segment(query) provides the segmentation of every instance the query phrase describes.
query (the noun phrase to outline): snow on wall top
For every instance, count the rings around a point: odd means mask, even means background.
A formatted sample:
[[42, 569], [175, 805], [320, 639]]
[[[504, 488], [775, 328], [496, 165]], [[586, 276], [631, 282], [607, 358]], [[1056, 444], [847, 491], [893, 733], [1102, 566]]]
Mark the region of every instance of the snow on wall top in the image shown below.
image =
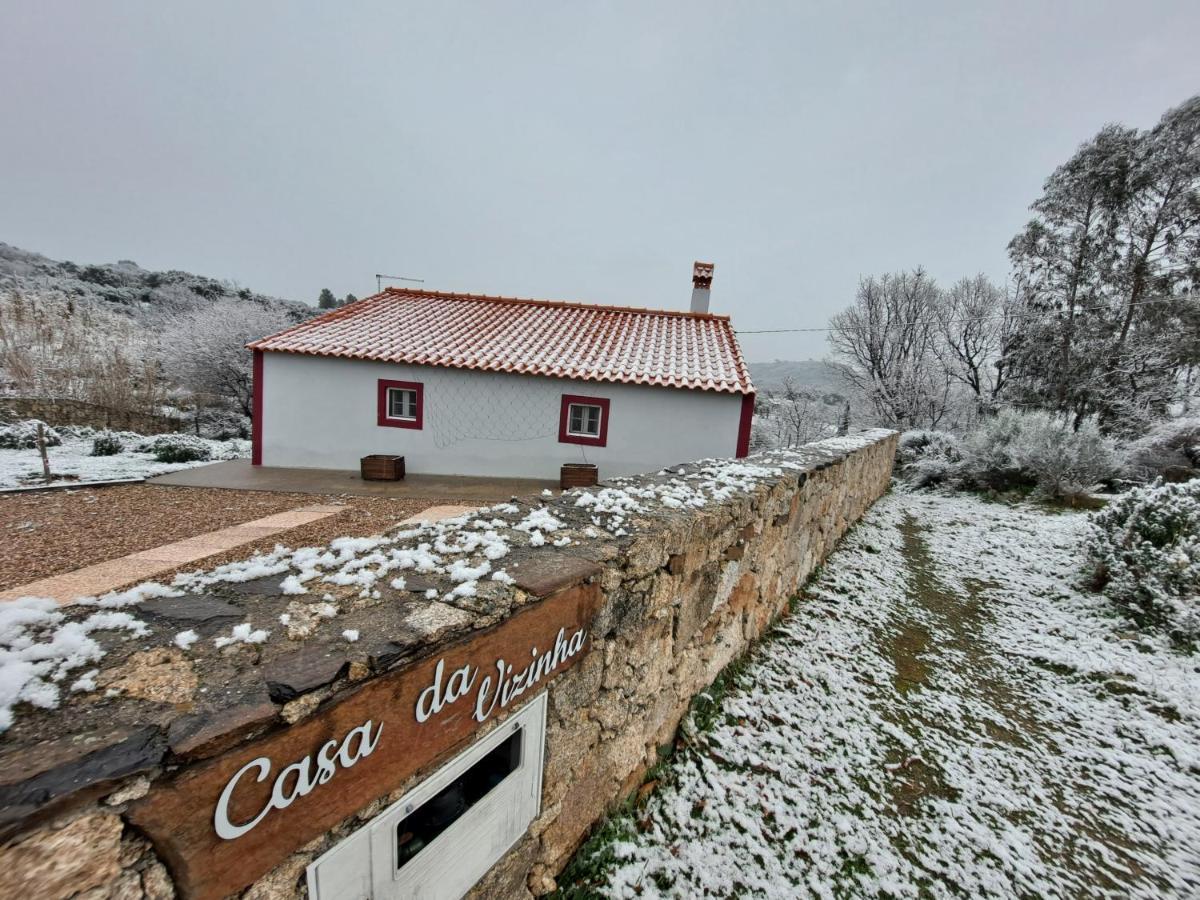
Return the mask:
[[[384, 535], [339, 538], [322, 547], [283, 547], [209, 569], [176, 575], [171, 585], [149, 582], [99, 597], [80, 597], [70, 606], [33, 596], [0, 603], [0, 743], [14, 723], [14, 708], [22, 705], [57, 710], [64, 699], [92, 694], [104, 687], [100, 664], [123, 635], [144, 651], [173, 647], [191, 659], [245, 645], [262, 645], [274, 653], [280, 644], [312, 638], [325, 625], [337, 632], [337, 640], [356, 644], [363, 634], [388, 642], [400, 639], [393, 633], [381, 634], [381, 611], [396, 605], [396, 592], [408, 592], [406, 603], [446, 604], [468, 618], [485, 607], [489, 616], [512, 608], [514, 579], [506, 569], [521, 559], [561, 550], [588, 558], [588, 548], [641, 531], [656, 517], [714, 506], [754, 491], [758, 485], [824, 465], [890, 438], [895, 432], [877, 429], [738, 459], [706, 459], [639, 476], [614, 478], [594, 488], [544, 493], [540, 500], [505, 503], [431, 523], [404, 525]], [[250, 593], [242, 601], [246, 622], [226, 624], [203, 639], [194, 629], [177, 630], [144, 619], [146, 601], [200, 594], [264, 579], [273, 580], [280, 590], [266, 596]], [[109, 717], [110, 707], [94, 713]]]
[[755, 391], [728, 316], [562, 302], [389, 288], [379, 293], [249, 344], [251, 349], [556, 377], [603, 382], [619, 382], [745, 394]]

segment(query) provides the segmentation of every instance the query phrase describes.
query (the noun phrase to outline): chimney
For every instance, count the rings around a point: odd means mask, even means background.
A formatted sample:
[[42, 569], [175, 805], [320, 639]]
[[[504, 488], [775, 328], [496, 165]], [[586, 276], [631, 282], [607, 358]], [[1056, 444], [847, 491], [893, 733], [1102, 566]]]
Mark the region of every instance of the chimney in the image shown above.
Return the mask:
[[690, 309], [691, 313], [709, 313], [710, 293], [714, 270], [714, 264], [696, 261], [693, 268], [693, 289]]

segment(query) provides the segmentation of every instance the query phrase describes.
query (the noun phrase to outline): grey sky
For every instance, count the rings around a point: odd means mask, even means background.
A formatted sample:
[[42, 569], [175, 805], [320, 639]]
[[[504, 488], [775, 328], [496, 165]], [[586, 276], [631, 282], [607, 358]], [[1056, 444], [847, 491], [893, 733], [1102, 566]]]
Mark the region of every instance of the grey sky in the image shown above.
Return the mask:
[[[179, 268], [233, 280], [261, 291], [313, 302], [321, 287], [367, 295], [376, 271], [417, 275], [438, 288], [686, 309], [694, 258], [716, 262], [713, 311], [731, 313], [739, 329], [820, 326], [852, 297], [858, 275], [923, 264], [941, 281], [980, 271], [1004, 279], [1006, 246], [1050, 171], [1106, 121], [1146, 126], [1200, 88], [1200, 4], [1127, 2], [699, 4], [462, 4], [201, 2], [0, 2], [0, 240], [60, 258], [92, 262], [130, 258], [149, 268]], [[744, 347], [751, 360], [823, 355], [822, 335], [745, 336]]]

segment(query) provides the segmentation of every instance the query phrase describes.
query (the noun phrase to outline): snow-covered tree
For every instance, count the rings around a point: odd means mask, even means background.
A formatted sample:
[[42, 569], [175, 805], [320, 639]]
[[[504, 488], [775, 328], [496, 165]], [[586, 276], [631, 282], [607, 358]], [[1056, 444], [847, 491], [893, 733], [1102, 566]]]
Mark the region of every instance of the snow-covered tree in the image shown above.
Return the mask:
[[861, 279], [854, 304], [832, 318], [831, 344], [843, 377], [860, 394], [883, 424], [901, 428], [936, 427], [947, 411], [953, 378], [937, 356], [936, 345], [939, 333], [934, 312], [940, 301], [937, 285], [920, 267], [911, 272], [892, 273]]
[[1196, 328], [1200, 316], [1195, 295], [1200, 267], [1200, 96], [1168, 112], [1154, 129], [1144, 132], [1108, 125], [1046, 181], [1043, 196], [1032, 205], [1037, 217], [1009, 244], [1019, 291], [1022, 325], [1005, 356], [1014, 398], [1024, 403], [1073, 414], [1077, 423], [1093, 413], [1110, 432], [1138, 429], [1147, 417], [1159, 417], [1185, 395], [1200, 354]]
[[1124, 252], [1114, 274], [1122, 308], [1118, 348], [1128, 339], [1141, 302], [1152, 296], [1170, 296], [1182, 282], [1189, 287], [1195, 286], [1200, 254], [1200, 95], [1167, 112], [1156, 127], [1141, 137], [1130, 169], [1124, 203], [1121, 208], [1118, 239]]
[[229, 400], [245, 417], [252, 415], [252, 354], [245, 346], [249, 342], [280, 330], [295, 321], [287, 311], [250, 302], [227, 302], [198, 309], [180, 318], [162, 334], [160, 348], [161, 356], [180, 381], [194, 392], [210, 394]]
[[1009, 244], [1024, 322], [1008, 351], [1006, 364], [1018, 384], [1023, 402], [1084, 414], [1089, 394], [1094, 390], [1094, 355], [1079, 349], [1107, 330], [1100, 305], [1118, 258], [1115, 234], [1137, 141], [1136, 130], [1110, 125], [1085, 144], [1045, 181], [1042, 196], [1031, 205], [1036, 217]]
[[932, 349], [948, 375], [968, 389], [980, 413], [995, 410], [1007, 381], [1006, 354], [1015, 342], [1020, 324], [1015, 300], [989, 281], [982, 273], [972, 278], [962, 278], [948, 290], [938, 292], [932, 310], [938, 333]]

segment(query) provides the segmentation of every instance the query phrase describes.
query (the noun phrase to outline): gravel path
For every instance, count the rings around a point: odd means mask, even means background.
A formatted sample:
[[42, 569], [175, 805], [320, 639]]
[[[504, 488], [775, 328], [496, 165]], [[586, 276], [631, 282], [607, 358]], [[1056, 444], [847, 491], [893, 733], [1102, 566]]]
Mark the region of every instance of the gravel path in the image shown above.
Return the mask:
[[577, 857], [566, 896], [655, 897], [1200, 897], [1200, 657], [1173, 652], [1160, 638], [1138, 634], [1100, 598], [1077, 589], [1085, 516], [984, 503], [973, 498], [894, 493], [880, 501], [842, 545], [772, 637], [757, 650], [725, 696], [698, 706], [656, 792], [644, 808], [618, 819]]
[[[0, 590], [286, 510], [318, 503], [338, 502], [347, 505], [344, 512], [205, 560], [204, 567], [245, 558], [259, 550], [270, 550], [278, 541], [291, 546], [322, 544], [342, 535], [360, 536], [376, 533], [440, 500], [349, 497], [330, 498], [316, 495], [137, 485], [92, 489], [0, 495]], [[171, 572], [156, 578], [169, 581]]]

